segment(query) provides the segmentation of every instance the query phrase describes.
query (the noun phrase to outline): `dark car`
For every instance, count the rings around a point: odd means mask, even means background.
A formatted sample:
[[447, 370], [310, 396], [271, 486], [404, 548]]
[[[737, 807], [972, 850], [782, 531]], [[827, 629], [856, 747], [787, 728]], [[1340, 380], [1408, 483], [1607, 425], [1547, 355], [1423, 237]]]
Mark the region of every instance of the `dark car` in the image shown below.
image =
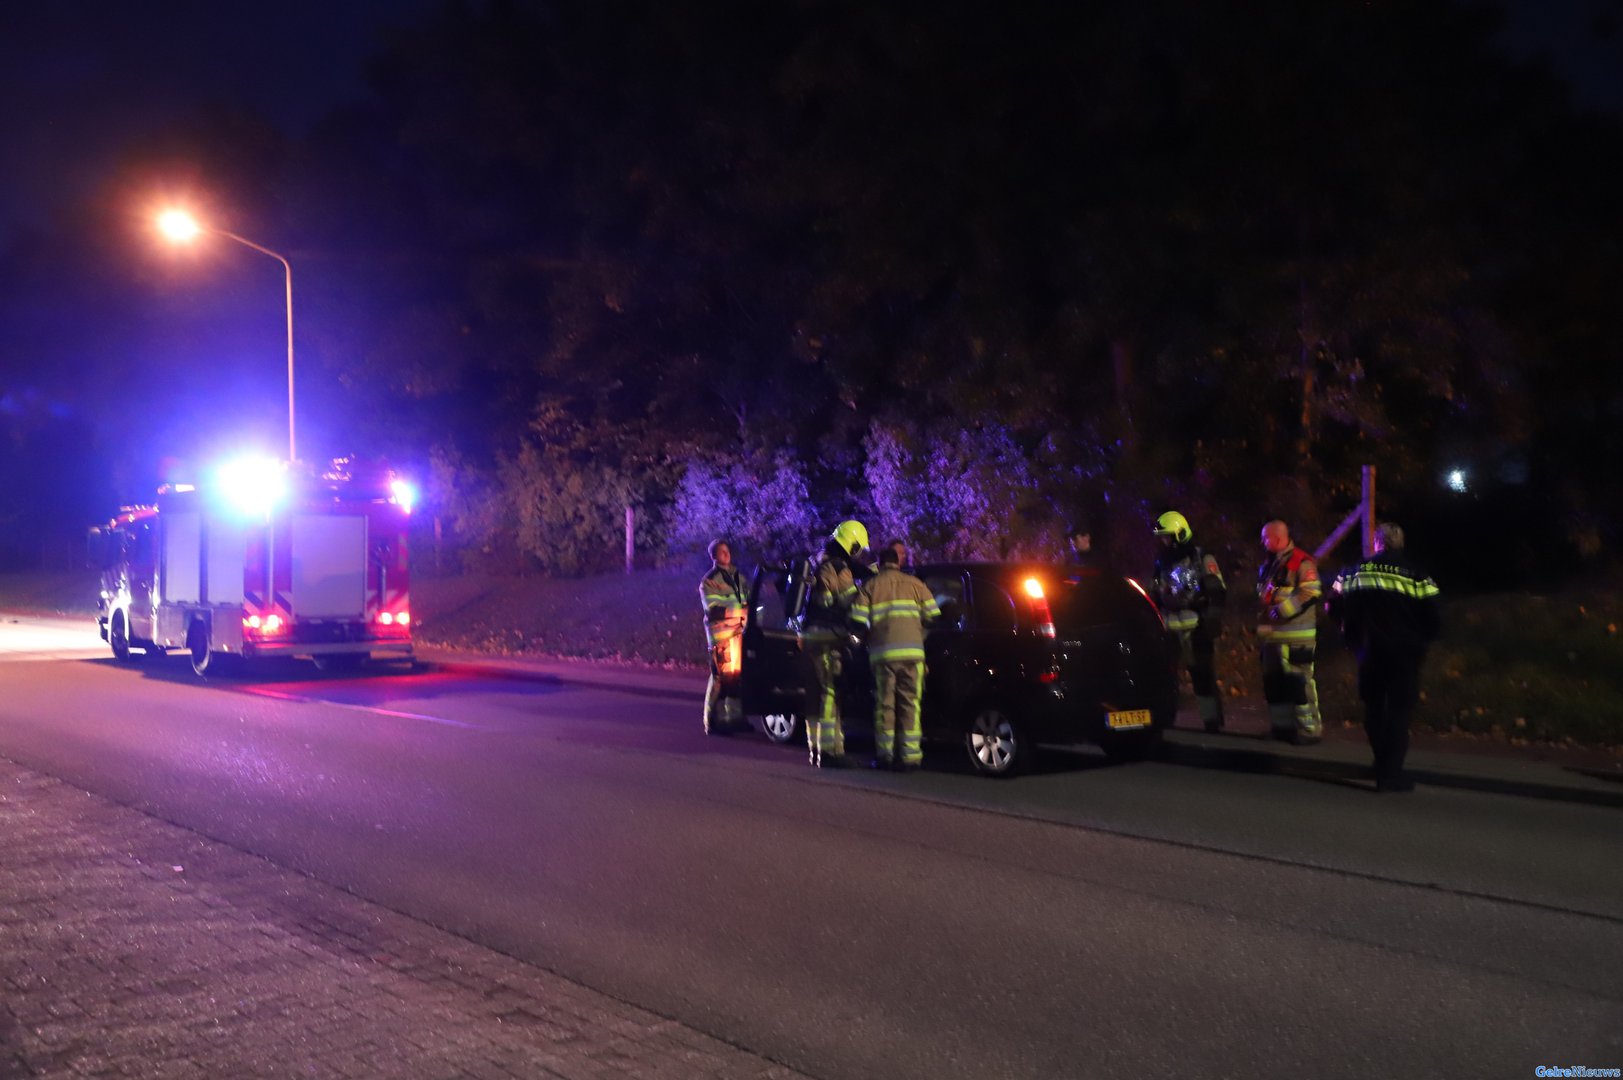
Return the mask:
[[[912, 569], [935, 595], [944, 615], [926, 637], [927, 669], [922, 718], [927, 739], [959, 741], [977, 772], [992, 776], [1013, 775], [1030, 765], [1039, 745], [1096, 744], [1115, 757], [1138, 757], [1150, 752], [1175, 716], [1178, 695], [1175, 639], [1167, 632], [1152, 601], [1133, 581], [1095, 569], [1031, 563], [938, 563]], [[797, 631], [805, 603], [806, 563], [756, 572], [744, 640], [743, 688], [746, 713], [763, 718], [763, 729], [772, 740], [785, 743], [796, 737], [804, 713], [803, 668]], [[871, 726], [871, 682], [862, 648], [853, 646], [848, 661], [845, 718], [848, 732]]]

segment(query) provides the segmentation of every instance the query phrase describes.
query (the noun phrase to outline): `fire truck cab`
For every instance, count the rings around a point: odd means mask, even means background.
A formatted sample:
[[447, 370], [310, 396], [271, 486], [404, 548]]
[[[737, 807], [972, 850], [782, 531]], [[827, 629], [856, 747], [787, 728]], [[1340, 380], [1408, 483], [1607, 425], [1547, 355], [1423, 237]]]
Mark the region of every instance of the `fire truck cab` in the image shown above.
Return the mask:
[[155, 506], [127, 507], [107, 525], [92, 531], [92, 545], [102, 572], [97, 624], [119, 660], [183, 648], [200, 676], [227, 659], [278, 656], [310, 658], [323, 667], [353, 667], [372, 657], [410, 659], [412, 651], [407, 530], [411, 505], [411, 488], [384, 467], [368, 468], [342, 458], [324, 470], [264, 461], [227, 465], [208, 484], [178, 484], [160, 489]]

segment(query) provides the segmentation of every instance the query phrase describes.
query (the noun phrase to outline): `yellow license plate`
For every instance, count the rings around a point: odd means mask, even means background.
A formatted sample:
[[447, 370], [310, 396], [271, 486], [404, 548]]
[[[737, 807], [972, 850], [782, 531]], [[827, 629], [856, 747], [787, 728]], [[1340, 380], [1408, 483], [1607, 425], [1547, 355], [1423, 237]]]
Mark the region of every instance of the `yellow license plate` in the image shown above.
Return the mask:
[[1150, 710], [1132, 710], [1112, 712], [1107, 713], [1107, 726], [1113, 730], [1135, 729], [1150, 726], [1152, 722]]

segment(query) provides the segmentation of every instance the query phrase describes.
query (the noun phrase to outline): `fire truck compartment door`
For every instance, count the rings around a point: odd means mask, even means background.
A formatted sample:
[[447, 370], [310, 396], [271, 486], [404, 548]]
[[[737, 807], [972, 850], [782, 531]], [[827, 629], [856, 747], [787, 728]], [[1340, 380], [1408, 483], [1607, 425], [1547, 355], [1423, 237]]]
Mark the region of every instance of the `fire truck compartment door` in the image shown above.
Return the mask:
[[244, 581], [248, 530], [240, 523], [220, 517], [211, 517], [208, 523], [206, 546], [208, 560], [206, 585], [208, 602], [212, 604], [240, 604], [244, 599]]
[[365, 597], [367, 522], [364, 516], [307, 514], [295, 516], [292, 523], [292, 610], [296, 618], [363, 618], [365, 614]]
[[163, 533], [163, 562], [162, 597], [166, 603], [196, 603], [200, 602], [201, 536], [201, 517], [198, 512], [165, 513], [160, 517]]

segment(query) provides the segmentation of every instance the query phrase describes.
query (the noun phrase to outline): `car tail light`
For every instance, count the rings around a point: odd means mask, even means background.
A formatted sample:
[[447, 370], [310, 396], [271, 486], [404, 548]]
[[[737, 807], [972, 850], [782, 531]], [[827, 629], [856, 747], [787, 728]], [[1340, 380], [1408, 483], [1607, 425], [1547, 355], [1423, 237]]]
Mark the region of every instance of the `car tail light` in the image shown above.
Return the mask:
[[394, 624], [394, 617], [392, 613], [386, 611], [379, 614], [378, 621], [383, 625], [388, 626]]
[[1053, 621], [1050, 607], [1041, 581], [1035, 577], [1028, 577], [1023, 583], [1023, 589], [1031, 601], [1039, 633], [1053, 639], [1056, 635], [1056, 629]]
[[276, 634], [281, 632], [286, 624], [280, 615], [273, 613], [263, 617], [257, 614], [246, 616], [243, 620], [244, 629], [265, 634]]

